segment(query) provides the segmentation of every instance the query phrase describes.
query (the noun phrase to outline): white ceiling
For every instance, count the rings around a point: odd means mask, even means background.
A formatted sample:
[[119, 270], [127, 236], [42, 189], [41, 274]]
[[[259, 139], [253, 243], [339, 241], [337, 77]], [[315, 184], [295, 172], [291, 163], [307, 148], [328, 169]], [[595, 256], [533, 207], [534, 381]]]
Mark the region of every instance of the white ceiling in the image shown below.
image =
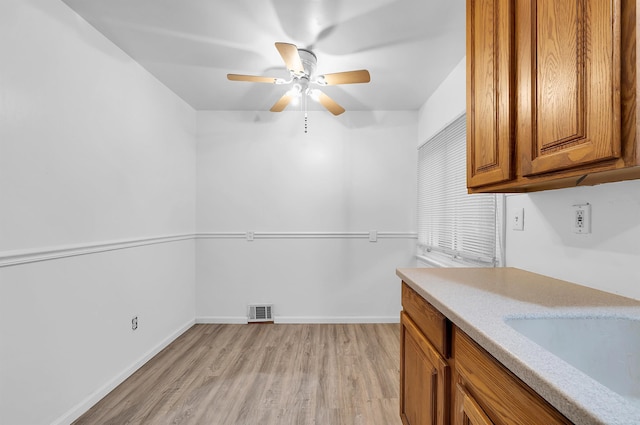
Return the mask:
[[287, 86], [227, 81], [226, 73], [289, 77], [283, 62], [274, 45], [275, 41], [292, 43], [301, 48], [310, 48], [318, 57], [318, 74], [363, 69], [370, 70], [371, 80], [370, 84], [355, 84], [326, 87], [322, 90], [348, 110], [417, 110], [465, 54], [465, 0], [62, 0], [69, 6], [197, 110], [238, 110], [267, 111], [286, 90]]

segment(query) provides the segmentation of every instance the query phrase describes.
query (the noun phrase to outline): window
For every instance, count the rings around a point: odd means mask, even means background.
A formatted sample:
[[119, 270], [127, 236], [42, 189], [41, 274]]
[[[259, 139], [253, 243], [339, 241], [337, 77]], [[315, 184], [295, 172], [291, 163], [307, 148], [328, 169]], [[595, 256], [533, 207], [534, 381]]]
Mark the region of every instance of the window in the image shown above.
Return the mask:
[[502, 210], [504, 203], [503, 195], [491, 194], [468, 194], [466, 184], [466, 116], [464, 114], [419, 147], [418, 178], [418, 258], [433, 266], [485, 266], [490, 267], [502, 265]]

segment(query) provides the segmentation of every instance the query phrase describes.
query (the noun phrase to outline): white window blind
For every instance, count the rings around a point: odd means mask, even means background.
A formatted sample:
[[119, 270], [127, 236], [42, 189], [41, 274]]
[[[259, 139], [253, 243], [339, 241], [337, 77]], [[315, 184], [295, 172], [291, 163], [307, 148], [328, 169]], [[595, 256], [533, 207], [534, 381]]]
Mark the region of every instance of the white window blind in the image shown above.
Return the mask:
[[500, 233], [498, 225], [501, 221], [499, 215], [498, 194], [468, 194], [466, 184], [466, 115], [462, 115], [440, 132], [423, 144], [419, 149], [418, 181], [418, 255], [441, 264], [444, 257], [444, 265], [494, 266], [500, 265]]

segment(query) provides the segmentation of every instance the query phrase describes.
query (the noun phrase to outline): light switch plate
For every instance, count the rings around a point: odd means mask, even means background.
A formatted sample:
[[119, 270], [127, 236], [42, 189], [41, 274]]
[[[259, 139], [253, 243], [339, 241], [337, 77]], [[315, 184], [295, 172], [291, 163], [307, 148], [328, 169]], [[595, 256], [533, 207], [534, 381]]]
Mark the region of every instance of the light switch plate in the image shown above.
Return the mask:
[[513, 230], [522, 231], [524, 230], [524, 208], [515, 208], [511, 210], [510, 215], [511, 227]]

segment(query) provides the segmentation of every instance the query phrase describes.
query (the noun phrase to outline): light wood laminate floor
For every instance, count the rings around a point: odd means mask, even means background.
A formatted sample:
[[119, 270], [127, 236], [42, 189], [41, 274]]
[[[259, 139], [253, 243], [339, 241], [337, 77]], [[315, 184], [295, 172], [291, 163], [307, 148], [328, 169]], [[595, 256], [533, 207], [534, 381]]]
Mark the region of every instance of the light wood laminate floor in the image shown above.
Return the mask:
[[284, 425], [288, 424], [349, 425], [401, 425], [398, 402], [399, 390], [399, 324], [252, 324], [248, 325], [195, 325], [78, 419], [74, 424], [131, 424]]

